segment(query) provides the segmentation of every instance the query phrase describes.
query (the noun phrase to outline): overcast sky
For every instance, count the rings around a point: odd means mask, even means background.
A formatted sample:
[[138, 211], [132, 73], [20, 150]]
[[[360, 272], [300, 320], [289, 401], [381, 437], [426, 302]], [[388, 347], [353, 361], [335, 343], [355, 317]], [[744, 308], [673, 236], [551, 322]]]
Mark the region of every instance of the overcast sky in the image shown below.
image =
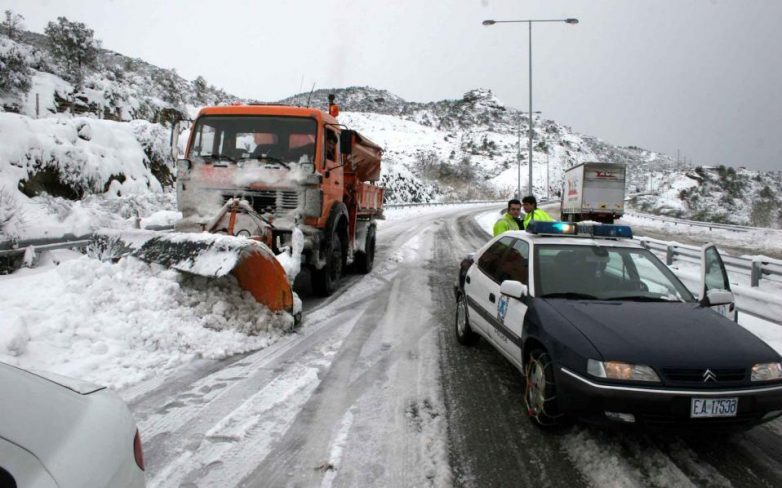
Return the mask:
[[390, 91], [408, 100], [421, 102], [459, 98], [471, 88], [490, 88], [505, 105], [528, 110], [528, 24], [481, 25], [482, 19], [550, 19], [577, 17], [580, 24], [540, 23], [533, 25], [533, 109], [582, 133], [596, 136], [612, 144], [635, 145], [681, 157], [696, 164], [724, 164], [782, 171], [782, 0], [275, 0], [165, 1], [143, 0], [0, 0], [0, 7], [23, 15], [26, 29], [42, 33], [47, 22], [61, 16], [88, 24], [104, 47], [170, 69], [191, 80], [199, 75], [236, 96], [273, 101], [308, 89], [365, 85]]

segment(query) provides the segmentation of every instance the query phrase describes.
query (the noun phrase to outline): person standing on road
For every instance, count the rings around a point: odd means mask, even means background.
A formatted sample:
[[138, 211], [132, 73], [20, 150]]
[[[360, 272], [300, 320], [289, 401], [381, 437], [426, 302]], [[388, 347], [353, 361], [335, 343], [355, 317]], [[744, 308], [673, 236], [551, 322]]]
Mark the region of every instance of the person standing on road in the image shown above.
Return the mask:
[[523, 228], [526, 229], [531, 221], [553, 221], [554, 219], [547, 214], [544, 210], [537, 208], [537, 202], [534, 196], [530, 195], [523, 198], [521, 202], [525, 213], [526, 214], [523, 220]]
[[508, 206], [506, 211], [500, 219], [494, 224], [493, 231], [493, 236], [496, 236], [505, 232], [513, 230], [520, 230], [520, 224], [521, 202], [517, 199], [513, 199], [508, 202]]

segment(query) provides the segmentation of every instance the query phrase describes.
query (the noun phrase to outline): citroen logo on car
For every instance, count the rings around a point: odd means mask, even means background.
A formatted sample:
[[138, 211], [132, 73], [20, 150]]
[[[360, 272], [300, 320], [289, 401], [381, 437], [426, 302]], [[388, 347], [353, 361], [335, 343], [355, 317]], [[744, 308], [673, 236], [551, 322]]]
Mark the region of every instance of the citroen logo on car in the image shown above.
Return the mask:
[[715, 374], [709, 369], [708, 369], [704, 372], [703, 377], [703, 382], [716, 381], [717, 381], [717, 378]]

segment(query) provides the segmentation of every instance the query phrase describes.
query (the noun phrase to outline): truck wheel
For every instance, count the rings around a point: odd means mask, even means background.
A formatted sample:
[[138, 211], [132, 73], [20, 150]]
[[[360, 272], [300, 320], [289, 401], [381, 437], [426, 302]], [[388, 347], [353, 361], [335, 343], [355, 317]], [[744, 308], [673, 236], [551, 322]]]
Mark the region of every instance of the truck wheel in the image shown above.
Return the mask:
[[332, 234], [331, 244], [329, 248], [327, 261], [325, 266], [314, 273], [313, 280], [313, 286], [317, 294], [321, 296], [329, 296], [336, 290], [339, 281], [342, 276], [343, 258], [341, 240], [336, 232]]
[[372, 270], [373, 266], [375, 251], [375, 226], [370, 226], [367, 232], [364, 250], [363, 252], [357, 252], [355, 261], [356, 269], [360, 274], [367, 274]]

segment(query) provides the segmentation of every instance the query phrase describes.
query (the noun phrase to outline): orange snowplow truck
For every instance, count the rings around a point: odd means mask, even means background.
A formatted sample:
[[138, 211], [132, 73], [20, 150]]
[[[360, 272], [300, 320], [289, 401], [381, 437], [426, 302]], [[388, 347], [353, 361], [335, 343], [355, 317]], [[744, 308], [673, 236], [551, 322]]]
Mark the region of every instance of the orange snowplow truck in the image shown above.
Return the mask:
[[[357, 132], [346, 128], [337, 121], [338, 109], [330, 95], [328, 113], [317, 109], [282, 105], [234, 105], [203, 108], [193, 122], [184, 158], [177, 161], [177, 205], [183, 216], [176, 230], [189, 231], [207, 231], [254, 238], [263, 242], [276, 254], [298, 250], [301, 265], [309, 267], [313, 291], [324, 296], [332, 293], [347, 266], [352, 265], [361, 273], [368, 273], [372, 268], [375, 249], [376, 219], [383, 219], [383, 189], [374, 184], [380, 176], [382, 148]], [[253, 211], [232, 213], [229, 224], [215, 227], [215, 216], [227, 202], [240, 202]]]

